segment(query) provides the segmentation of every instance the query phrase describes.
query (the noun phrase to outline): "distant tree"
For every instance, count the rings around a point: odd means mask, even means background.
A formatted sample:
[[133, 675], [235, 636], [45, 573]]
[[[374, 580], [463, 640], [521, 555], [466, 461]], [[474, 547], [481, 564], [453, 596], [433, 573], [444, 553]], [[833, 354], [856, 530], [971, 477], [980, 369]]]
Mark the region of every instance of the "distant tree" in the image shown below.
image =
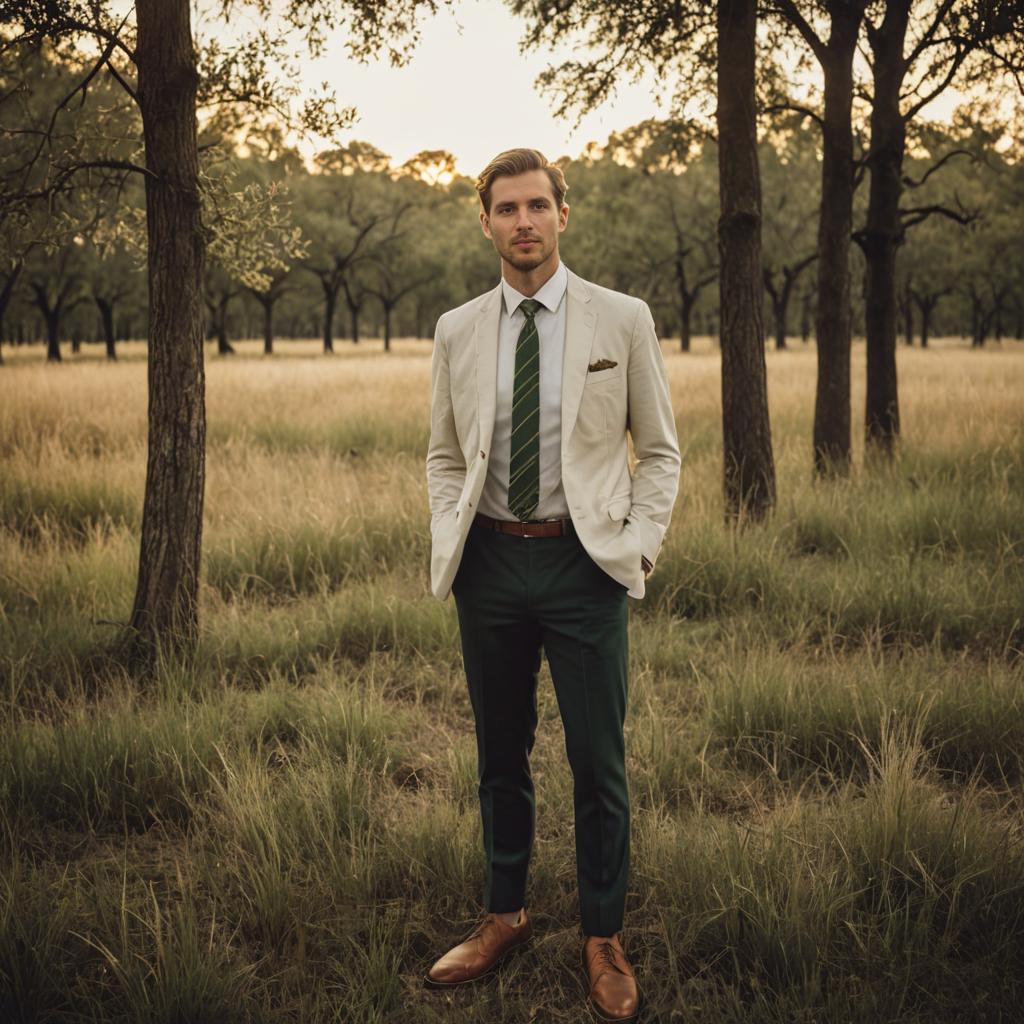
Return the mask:
[[88, 291], [98, 310], [107, 359], [113, 361], [117, 359], [115, 321], [115, 310], [126, 300], [132, 301], [142, 288], [142, 270], [136, 257], [123, 242], [115, 238], [108, 242], [93, 235], [89, 240], [92, 251], [87, 278]]
[[619, 195], [633, 198], [628, 214], [634, 230], [626, 236], [641, 265], [657, 273], [657, 285], [665, 281], [664, 293], [670, 294], [679, 320], [681, 352], [690, 351], [693, 312], [704, 289], [718, 280], [718, 192], [717, 147], [712, 139], [695, 140], [689, 127], [670, 120], [663, 122], [646, 122], [610, 137], [608, 147], [611, 154], [640, 170], [642, 174], [628, 173]]
[[91, 82], [87, 91], [81, 87], [82, 58], [61, 52], [45, 39], [0, 39], [0, 216], [0, 320], [2, 324], [18, 283], [25, 286], [42, 317], [47, 334], [48, 360], [60, 361], [59, 335], [62, 318], [78, 303], [83, 263], [79, 249], [70, 249], [102, 219], [130, 163], [131, 148], [123, 141], [106, 150], [100, 141], [107, 133], [119, 138], [131, 132], [132, 120], [106, 81]]
[[772, 306], [777, 349], [785, 349], [788, 331], [788, 314], [791, 301], [804, 272], [817, 258], [814, 218], [816, 202], [816, 180], [820, 175], [812, 136], [796, 127], [776, 134], [760, 146], [764, 201], [763, 262], [764, 285]]
[[867, 260], [865, 307], [866, 311], [867, 368], [865, 435], [869, 451], [891, 455], [900, 430], [896, 357], [896, 259], [907, 227], [937, 213], [964, 222], [965, 212], [941, 205], [919, 205], [901, 210], [900, 199], [906, 184], [902, 171], [908, 126], [924, 107], [953, 84], [1024, 72], [1024, 5], [1017, 0], [974, 0], [968, 3], [945, 0], [888, 0], [879, 6], [879, 17], [868, 16], [866, 23], [873, 78], [869, 151], [865, 160], [870, 173], [870, 196], [866, 224], [855, 236]]
[[60, 362], [62, 358], [60, 346], [62, 321], [65, 317], [88, 297], [85, 288], [85, 263], [82, 251], [82, 239], [64, 245], [53, 255], [37, 248], [28, 259], [27, 281], [31, 291], [33, 301], [42, 317], [46, 332], [47, 362]]
[[378, 299], [384, 314], [384, 350], [390, 351], [393, 315], [400, 302], [436, 278], [440, 261], [430, 233], [437, 209], [443, 197], [432, 198], [429, 187], [419, 178], [401, 177], [391, 183], [392, 203], [397, 215], [383, 225], [384, 232], [367, 257], [367, 275], [370, 280], [365, 290]]
[[354, 142], [346, 146], [318, 154], [317, 171], [304, 184], [296, 205], [297, 216], [304, 234], [310, 241], [309, 252], [300, 265], [319, 280], [324, 300], [323, 343], [325, 352], [333, 352], [333, 326], [338, 297], [343, 293], [349, 309], [353, 343], [359, 341], [359, 317], [366, 294], [364, 283], [356, 278], [356, 271], [367, 250], [394, 212], [389, 207], [384, 181], [388, 181], [389, 157], [368, 143]]
[[844, 474], [849, 471], [851, 455], [851, 299], [849, 255], [853, 225], [853, 197], [855, 186], [855, 164], [853, 131], [854, 59], [867, 0], [770, 0], [766, 6], [769, 15], [803, 42], [821, 69], [823, 80], [821, 111], [782, 99], [774, 105], [780, 109], [792, 109], [811, 118], [821, 129], [822, 149], [815, 326], [818, 356], [813, 435], [814, 468], [819, 475]]

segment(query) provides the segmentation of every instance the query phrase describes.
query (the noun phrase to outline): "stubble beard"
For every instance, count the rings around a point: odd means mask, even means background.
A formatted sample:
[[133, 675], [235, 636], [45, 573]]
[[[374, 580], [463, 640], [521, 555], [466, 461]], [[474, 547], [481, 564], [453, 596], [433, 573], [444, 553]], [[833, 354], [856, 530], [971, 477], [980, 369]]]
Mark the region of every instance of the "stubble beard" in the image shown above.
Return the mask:
[[508, 251], [503, 255], [507, 262], [519, 271], [528, 272], [535, 270], [551, 258], [553, 249], [544, 249], [536, 255], [529, 255], [515, 252], [514, 245], [510, 245]]

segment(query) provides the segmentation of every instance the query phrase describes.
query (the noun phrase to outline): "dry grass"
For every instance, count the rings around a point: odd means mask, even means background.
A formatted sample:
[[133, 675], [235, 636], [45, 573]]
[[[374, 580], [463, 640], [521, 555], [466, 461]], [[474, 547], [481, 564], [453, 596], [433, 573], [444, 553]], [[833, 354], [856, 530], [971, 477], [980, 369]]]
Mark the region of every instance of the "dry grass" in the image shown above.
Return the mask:
[[[421, 989], [421, 972], [469, 926], [483, 886], [474, 740], [452, 608], [428, 596], [425, 473], [430, 343], [400, 339], [387, 357], [373, 340], [323, 358], [316, 342], [284, 343], [269, 361], [251, 341], [232, 359], [208, 358], [209, 434], [201, 655], [192, 673], [169, 665], [147, 689], [95, 654], [130, 607], [145, 461], [144, 347], [124, 344], [116, 366], [94, 353], [46, 367], [39, 352], [5, 348], [0, 401], [0, 1017], [13, 1020], [474, 1022], [583, 1020], [569, 773], [551, 681], [543, 671], [536, 753], [538, 832], [529, 898], [539, 929], [534, 949], [491, 983], [447, 997]], [[852, 479], [816, 485], [809, 470], [815, 353], [802, 345], [767, 356], [780, 500], [772, 522], [736, 536], [721, 524], [718, 357], [706, 338], [686, 357], [665, 346], [684, 459], [680, 498], [648, 599], [633, 606], [627, 744], [634, 815], [632, 883], [624, 935], [655, 1021], [919, 1022], [1014, 1020], [1024, 942], [1021, 752], [1024, 747], [1024, 347], [1011, 342], [977, 353], [952, 338], [899, 354], [904, 442], [893, 467], [863, 467], [859, 436]], [[854, 346], [855, 411], [863, 407], [863, 346]]]

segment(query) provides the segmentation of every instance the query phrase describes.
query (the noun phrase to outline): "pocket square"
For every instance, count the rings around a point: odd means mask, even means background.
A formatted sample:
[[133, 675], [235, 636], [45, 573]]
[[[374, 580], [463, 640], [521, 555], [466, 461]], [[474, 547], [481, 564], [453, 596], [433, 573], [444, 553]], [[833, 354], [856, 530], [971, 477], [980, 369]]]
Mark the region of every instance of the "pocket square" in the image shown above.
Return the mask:
[[618, 365], [616, 361], [605, 359], [600, 359], [588, 366], [588, 372], [593, 372], [612, 368]]

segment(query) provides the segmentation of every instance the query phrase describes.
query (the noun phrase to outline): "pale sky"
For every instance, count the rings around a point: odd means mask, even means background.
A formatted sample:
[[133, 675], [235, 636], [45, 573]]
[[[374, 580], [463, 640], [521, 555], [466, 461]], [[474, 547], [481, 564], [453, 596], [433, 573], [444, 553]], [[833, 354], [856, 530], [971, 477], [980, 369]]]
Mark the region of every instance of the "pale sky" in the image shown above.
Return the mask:
[[500, 0], [456, 0], [454, 12], [443, 10], [435, 17], [421, 19], [421, 37], [408, 66], [395, 70], [385, 61], [363, 65], [349, 59], [341, 36], [327, 57], [307, 62], [303, 69], [312, 90], [325, 80], [335, 91], [339, 107], [356, 106], [360, 120], [342, 138], [371, 142], [399, 164], [423, 149], [446, 149], [455, 154], [459, 171], [474, 178], [495, 154], [510, 147], [527, 146], [542, 150], [551, 160], [565, 154], [577, 156], [589, 141], [604, 142], [610, 133], [651, 117], [668, 115], [667, 104], [659, 107], [651, 96], [651, 80], [635, 86], [623, 85], [615, 99], [585, 118], [576, 132], [570, 123], [557, 121], [552, 112], [553, 103], [533, 86], [538, 74], [552, 61], [569, 56], [568, 48], [520, 56], [517, 45], [525, 32], [525, 22], [512, 16]]
[[[534, 84], [543, 69], [572, 55], [568, 48], [546, 49], [522, 56], [518, 44], [525, 32], [525, 22], [512, 16], [501, 0], [455, 0], [452, 10], [442, 9], [437, 16], [420, 18], [421, 37], [406, 68], [393, 69], [386, 59], [363, 65], [349, 58], [341, 33], [324, 58], [302, 64], [303, 83], [314, 93], [324, 81], [334, 90], [339, 107], [355, 106], [360, 119], [341, 139], [345, 142], [357, 139], [371, 143], [389, 155], [396, 166], [423, 149], [445, 149], [454, 153], [460, 172], [474, 178], [497, 152], [524, 145], [542, 150], [551, 160], [563, 155], [578, 156], [588, 142], [604, 143], [609, 134], [653, 117], [665, 117], [669, 112], [668, 101], [655, 101], [652, 76], [634, 85], [623, 81], [613, 99], [583, 119], [578, 129], [554, 117], [552, 99], [541, 95]], [[229, 25], [204, 21], [199, 12], [207, 0], [193, 0], [196, 9], [192, 26], [200, 33], [213, 32], [225, 42], [248, 34], [259, 25], [241, 3]], [[960, 97], [950, 89], [926, 109], [927, 116], [946, 120]], [[310, 139], [299, 146], [308, 156], [326, 145]], [[114, 11], [130, 11], [133, 0], [110, 0]]]

